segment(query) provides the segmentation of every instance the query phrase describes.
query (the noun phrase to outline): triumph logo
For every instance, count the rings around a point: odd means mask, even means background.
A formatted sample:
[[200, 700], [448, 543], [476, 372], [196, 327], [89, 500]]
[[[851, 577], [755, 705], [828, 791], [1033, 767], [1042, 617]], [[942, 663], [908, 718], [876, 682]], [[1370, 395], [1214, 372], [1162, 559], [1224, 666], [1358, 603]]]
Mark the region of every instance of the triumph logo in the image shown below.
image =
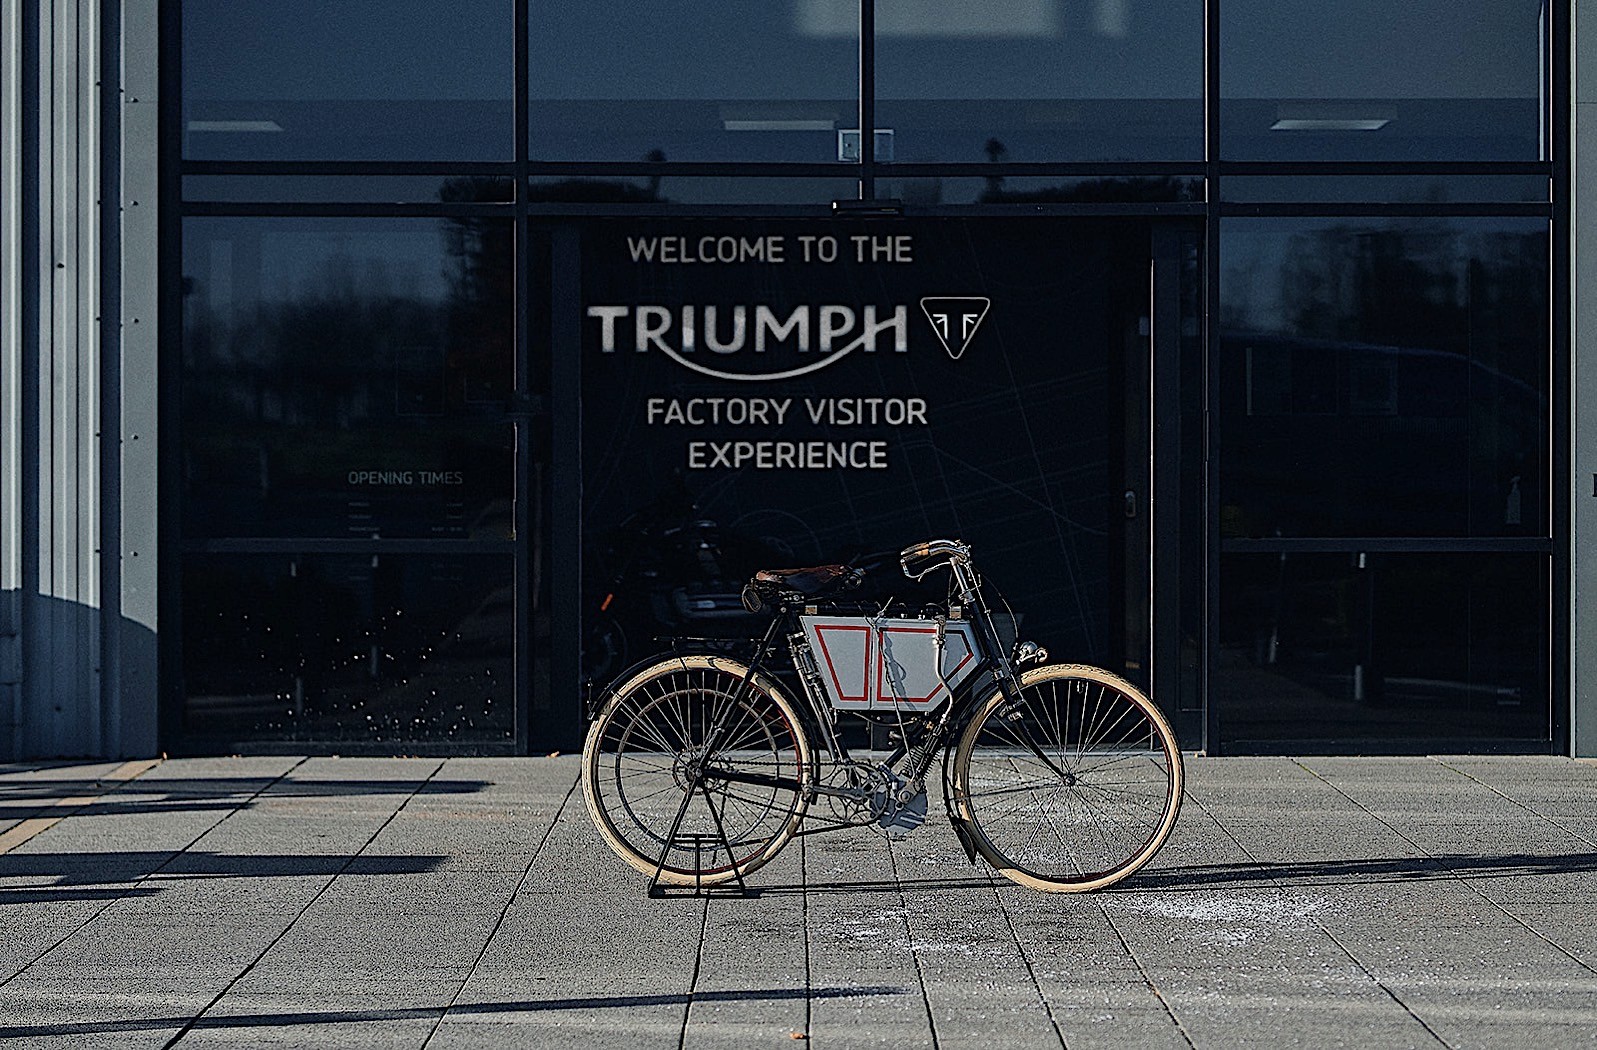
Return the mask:
[[[748, 306], [589, 306], [585, 314], [599, 322], [599, 347], [603, 353], [615, 353], [629, 341], [634, 352], [658, 351], [686, 369], [714, 378], [742, 382], [785, 380], [808, 374], [832, 366], [857, 351], [907, 353], [910, 311], [907, 306], [800, 305], [784, 313], [764, 304]], [[945, 350], [957, 360], [964, 352], [986, 312], [989, 301], [982, 297], [923, 298], [920, 303]], [[754, 367], [730, 368], [733, 361]]]
[[958, 360], [966, 349], [989, 309], [990, 299], [983, 297], [927, 297], [920, 300], [921, 306], [944, 348], [953, 360]]

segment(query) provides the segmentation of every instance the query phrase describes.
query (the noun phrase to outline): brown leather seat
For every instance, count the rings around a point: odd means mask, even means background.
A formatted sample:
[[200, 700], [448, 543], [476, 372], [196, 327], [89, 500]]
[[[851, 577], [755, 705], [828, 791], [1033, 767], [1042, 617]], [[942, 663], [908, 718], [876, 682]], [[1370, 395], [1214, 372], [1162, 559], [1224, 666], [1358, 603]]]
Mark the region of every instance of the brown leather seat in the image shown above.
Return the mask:
[[836, 564], [811, 567], [788, 569], [766, 569], [758, 571], [753, 578], [755, 583], [780, 588], [805, 597], [816, 596], [836, 587], [847, 577], [851, 576], [853, 571], [847, 566]]

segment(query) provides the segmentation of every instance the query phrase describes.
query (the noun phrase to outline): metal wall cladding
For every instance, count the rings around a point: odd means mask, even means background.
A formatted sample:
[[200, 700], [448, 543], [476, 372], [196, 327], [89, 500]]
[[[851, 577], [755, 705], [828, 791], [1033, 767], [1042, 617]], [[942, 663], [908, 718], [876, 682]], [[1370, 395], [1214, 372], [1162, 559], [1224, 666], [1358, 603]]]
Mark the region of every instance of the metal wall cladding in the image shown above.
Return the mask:
[[979, 665], [973, 626], [967, 621], [947, 620], [940, 645], [938, 623], [934, 619], [820, 615], [800, 617], [832, 706], [844, 710], [922, 713], [934, 711], [950, 698], [950, 691], [976, 672]]

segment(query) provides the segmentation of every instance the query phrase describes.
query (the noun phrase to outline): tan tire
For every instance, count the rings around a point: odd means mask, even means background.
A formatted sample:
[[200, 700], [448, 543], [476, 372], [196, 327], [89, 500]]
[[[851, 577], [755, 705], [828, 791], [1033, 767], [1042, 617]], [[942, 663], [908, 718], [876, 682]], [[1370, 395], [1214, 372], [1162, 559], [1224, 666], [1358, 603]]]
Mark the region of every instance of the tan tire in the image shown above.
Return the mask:
[[981, 703], [957, 744], [952, 779], [956, 814], [968, 825], [977, 849], [1001, 874], [1022, 885], [1046, 892], [1085, 892], [1110, 886], [1141, 868], [1163, 845], [1177, 821], [1184, 785], [1181, 753], [1173, 731], [1159, 710], [1131, 683], [1103, 669], [1084, 665], [1052, 665], [1029, 669], [1019, 676], [1019, 704], [1009, 703], [997, 689]]
[[[712, 885], [750, 874], [777, 854], [797, 830], [807, 807], [813, 767], [808, 737], [792, 703], [772, 680], [756, 674], [746, 695], [734, 702], [748, 666], [714, 654], [665, 657], [626, 678], [614, 691], [590, 727], [583, 751], [583, 788], [589, 813], [605, 842], [630, 866], [653, 877], [679, 813], [683, 817], [660, 874], [662, 884]], [[756, 775], [773, 781], [762, 786], [722, 778], [721, 773]], [[690, 790], [695, 763], [706, 771], [700, 787]], [[713, 752], [704, 746], [713, 737]]]

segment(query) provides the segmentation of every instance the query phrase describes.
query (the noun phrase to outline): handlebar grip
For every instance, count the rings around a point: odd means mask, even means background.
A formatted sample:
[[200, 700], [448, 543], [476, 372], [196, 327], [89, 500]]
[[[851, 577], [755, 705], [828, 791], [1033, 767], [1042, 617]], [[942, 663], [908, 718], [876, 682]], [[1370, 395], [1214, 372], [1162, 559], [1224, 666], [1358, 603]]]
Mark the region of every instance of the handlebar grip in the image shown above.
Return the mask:
[[958, 540], [938, 539], [911, 545], [903, 550], [900, 555], [900, 565], [905, 575], [913, 579], [920, 579], [938, 565], [928, 566], [918, 572], [912, 571], [912, 563], [931, 558], [946, 556], [949, 562], [956, 560], [968, 560], [970, 549]]

